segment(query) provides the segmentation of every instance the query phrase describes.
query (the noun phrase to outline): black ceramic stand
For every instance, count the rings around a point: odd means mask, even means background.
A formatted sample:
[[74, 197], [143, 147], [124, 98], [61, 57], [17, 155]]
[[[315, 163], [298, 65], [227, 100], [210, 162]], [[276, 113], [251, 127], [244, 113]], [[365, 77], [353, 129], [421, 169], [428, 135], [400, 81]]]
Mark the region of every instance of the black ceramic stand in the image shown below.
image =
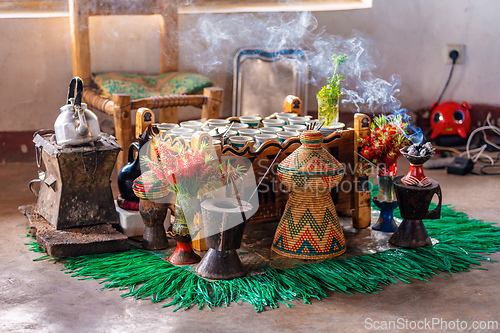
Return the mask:
[[166, 203], [161, 203], [155, 202], [145, 199], [140, 199], [139, 207], [141, 216], [145, 225], [142, 244], [143, 249], [148, 250], [156, 250], [165, 249], [168, 245], [168, 240], [166, 235], [166, 231], [164, 227], [164, 221], [166, 217], [168, 207]]
[[246, 273], [238, 255], [236, 250], [240, 248], [245, 226], [246, 216], [253, 207], [245, 202], [230, 198], [222, 198], [220, 199], [210, 199], [206, 200], [201, 204], [203, 219], [203, 223], [205, 230], [205, 239], [206, 245], [210, 248], [201, 261], [196, 270], [197, 274], [208, 279], [219, 280], [223, 279], [227, 280], [245, 276]]
[[[431, 185], [424, 187], [419, 187], [405, 184], [401, 182], [401, 176], [394, 179], [394, 184], [395, 188], [401, 215], [403, 221], [391, 237], [388, 243], [404, 248], [415, 248], [429, 245], [433, 245], [422, 221], [424, 219], [439, 219], [441, 210], [442, 196], [439, 184], [434, 180], [429, 178]], [[439, 200], [438, 206], [435, 209], [428, 211], [429, 206], [433, 197], [436, 193]]]

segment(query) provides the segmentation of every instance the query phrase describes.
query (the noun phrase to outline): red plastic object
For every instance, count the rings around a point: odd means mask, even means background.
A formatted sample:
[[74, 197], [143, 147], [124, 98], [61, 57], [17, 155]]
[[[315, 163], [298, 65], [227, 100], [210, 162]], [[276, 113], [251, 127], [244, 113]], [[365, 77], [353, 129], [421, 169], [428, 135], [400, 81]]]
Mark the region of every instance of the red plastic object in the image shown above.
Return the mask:
[[118, 195], [117, 200], [119, 207], [126, 210], [139, 211], [139, 201], [135, 202], [136, 201], [129, 201], [125, 199], [122, 198], [121, 195]]
[[176, 265], [185, 265], [198, 263], [202, 259], [193, 251], [191, 239], [189, 236], [189, 241], [184, 240], [179, 238], [184, 236], [180, 236], [178, 237], [174, 237], [174, 239], [177, 238], [177, 245], [174, 253], [170, 256], [168, 260], [171, 264]]
[[424, 173], [423, 169], [423, 165], [418, 165], [410, 164], [410, 165], [409, 169], [407, 173], [401, 180], [401, 182], [407, 185], [415, 185], [419, 187], [426, 187], [432, 184], [431, 183], [431, 182]]
[[463, 138], [466, 138], [471, 132], [471, 120], [470, 111], [471, 107], [468, 103], [464, 102], [461, 104], [452, 101], [448, 101], [438, 105], [435, 102], [431, 107], [432, 112], [431, 115], [431, 126], [432, 130], [431, 139], [434, 139], [441, 135], [458, 135]]

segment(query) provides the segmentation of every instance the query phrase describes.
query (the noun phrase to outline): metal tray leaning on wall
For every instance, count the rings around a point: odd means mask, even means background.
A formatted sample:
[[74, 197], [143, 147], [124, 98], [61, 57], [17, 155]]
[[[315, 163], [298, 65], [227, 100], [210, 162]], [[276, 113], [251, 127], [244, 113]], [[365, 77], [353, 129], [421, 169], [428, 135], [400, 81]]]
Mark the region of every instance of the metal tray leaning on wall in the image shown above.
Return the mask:
[[[369, 135], [371, 120], [367, 115], [357, 112], [354, 116], [354, 128], [347, 128], [333, 133], [324, 138], [322, 146], [326, 149], [340, 162], [345, 166], [346, 173], [341, 183], [331, 193], [337, 211], [352, 215], [353, 227], [362, 229], [369, 226], [371, 221], [371, 196], [368, 184], [368, 177], [359, 175], [356, 171], [358, 163], [358, 155], [354, 153], [358, 148], [358, 138]], [[277, 177], [276, 167], [279, 163], [301, 145], [298, 136], [287, 139], [281, 144], [274, 141], [265, 141], [255, 152], [253, 148], [255, 142], [248, 142], [239, 150], [229, 145], [224, 145], [221, 149], [221, 154], [225, 156], [238, 156], [248, 158], [252, 163], [257, 183], [259, 182], [271, 162], [281, 149], [280, 155], [259, 188], [259, 208], [255, 215], [247, 223], [260, 223], [280, 220], [289, 195], [282, 188]], [[239, 121], [238, 117], [230, 117], [230, 121]]]

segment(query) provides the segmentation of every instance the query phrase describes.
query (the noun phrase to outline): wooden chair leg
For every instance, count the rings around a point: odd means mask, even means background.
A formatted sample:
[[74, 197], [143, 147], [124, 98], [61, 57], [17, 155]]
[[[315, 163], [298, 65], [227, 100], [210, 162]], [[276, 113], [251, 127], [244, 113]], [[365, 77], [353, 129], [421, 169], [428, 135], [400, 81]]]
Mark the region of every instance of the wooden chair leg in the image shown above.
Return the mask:
[[[114, 112], [115, 138], [117, 138], [117, 142], [126, 152], [132, 141], [131, 109], [131, 100], [130, 96], [122, 94], [113, 94]], [[123, 151], [119, 153], [117, 163], [118, 171], [127, 163], [127, 156]]]
[[170, 107], [166, 108], [160, 108], [159, 111], [159, 122], [162, 123], [178, 123], [178, 108], [176, 107]]
[[203, 94], [209, 98], [207, 104], [203, 105], [202, 110], [202, 121], [206, 121], [208, 119], [215, 119], [219, 118], [219, 112], [222, 101], [222, 95], [223, 89], [218, 87], [210, 87], [204, 89]]

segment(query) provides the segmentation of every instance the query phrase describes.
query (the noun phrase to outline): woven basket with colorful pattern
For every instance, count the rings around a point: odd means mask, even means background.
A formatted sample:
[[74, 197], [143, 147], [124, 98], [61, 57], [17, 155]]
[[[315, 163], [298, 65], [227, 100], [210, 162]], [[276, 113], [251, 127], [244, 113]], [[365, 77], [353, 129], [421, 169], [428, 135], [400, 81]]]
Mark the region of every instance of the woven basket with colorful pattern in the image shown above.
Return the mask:
[[345, 240], [330, 193], [331, 189], [338, 185], [344, 175], [344, 168], [336, 159], [321, 146], [323, 135], [318, 131], [306, 131], [301, 134], [300, 138], [302, 145], [278, 165], [278, 176], [283, 185], [289, 189], [291, 193], [273, 240], [272, 250], [280, 255], [300, 259], [324, 259], [338, 256], [345, 252]]
[[166, 198], [168, 195], [173, 194], [163, 184], [154, 177], [151, 171], [147, 171], [140, 176], [134, 180], [132, 187], [133, 191], [137, 197], [141, 199], [154, 200]]

